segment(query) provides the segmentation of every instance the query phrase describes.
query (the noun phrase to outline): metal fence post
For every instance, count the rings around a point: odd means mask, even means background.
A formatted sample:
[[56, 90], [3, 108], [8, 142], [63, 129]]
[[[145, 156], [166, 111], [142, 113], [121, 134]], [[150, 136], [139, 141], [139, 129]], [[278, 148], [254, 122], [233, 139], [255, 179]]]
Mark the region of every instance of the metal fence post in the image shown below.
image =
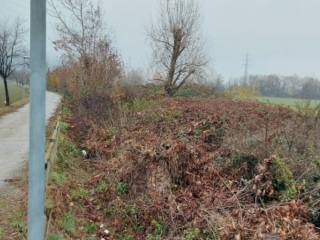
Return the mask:
[[30, 125], [29, 160], [29, 180], [28, 203], [28, 240], [44, 240], [45, 215], [44, 217], [45, 188], [45, 105], [46, 77], [46, 0], [31, 0], [31, 29], [30, 62], [31, 73], [30, 90]]

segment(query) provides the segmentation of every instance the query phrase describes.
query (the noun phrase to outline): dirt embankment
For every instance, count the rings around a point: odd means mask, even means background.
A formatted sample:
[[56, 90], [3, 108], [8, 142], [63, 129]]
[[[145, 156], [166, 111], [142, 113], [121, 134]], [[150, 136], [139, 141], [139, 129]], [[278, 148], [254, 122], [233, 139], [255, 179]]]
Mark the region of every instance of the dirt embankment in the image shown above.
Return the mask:
[[[60, 165], [55, 175], [55, 181], [50, 191], [55, 204], [52, 232], [63, 235], [68, 239], [77, 239], [93, 237], [108, 239], [284, 239], [320, 239], [319, 234], [315, 227], [317, 216], [314, 212], [317, 208], [312, 202], [316, 201], [316, 169], [312, 168], [312, 156], [308, 152], [311, 145], [316, 143], [317, 130], [319, 126], [316, 118], [305, 116], [282, 107], [273, 107], [253, 102], [237, 102], [225, 100], [205, 100], [174, 99], [161, 101], [156, 104], [144, 104], [142, 109], [132, 104], [114, 125], [99, 126], [83, 119], [71, 117], [65, 118], [66, 126], [64, 147], [61, 151]], [[78, 156], [84, 149], [86, 157]], [[302, 162], [308, 157], [310, 162]]]

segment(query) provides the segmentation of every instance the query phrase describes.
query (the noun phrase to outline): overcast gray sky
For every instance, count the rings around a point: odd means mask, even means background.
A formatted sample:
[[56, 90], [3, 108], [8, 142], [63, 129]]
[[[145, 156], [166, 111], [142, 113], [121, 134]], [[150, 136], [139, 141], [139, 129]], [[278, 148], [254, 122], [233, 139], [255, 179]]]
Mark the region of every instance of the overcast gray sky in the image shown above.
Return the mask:
[[[206, 44], [206, 51], [216, 71], [226, 78], [239, 76], [243, 74], [243, 66], [245, 54], [250, 53], [250, 74], [263, 74], [272, 73], [289, 75], [294, 74], [320, 77], [320, 0], [199, 0], [201, 7], [203, 25], [202, 26], [204, 40]], [[113, 39], [127, 66], [144, 69], [149, 65], [150, 51], [146, 35], [146, 29], [156, 13], [159, 0], [100, 0], [104, 8], [106, 15], [105, 19], [108, 27], [112, 32]], [[12, 19], [16, 16], [23, 17], [28, 25], [29, 0], [0, 0], [0, 19]], [[57, 62], [57, 55], [53, 50], [51, 44], [48, 44], [48, 56], [50, 65]], [[49, 24], [48, 29], [49, 42], [55, 39], [54, 25]]]

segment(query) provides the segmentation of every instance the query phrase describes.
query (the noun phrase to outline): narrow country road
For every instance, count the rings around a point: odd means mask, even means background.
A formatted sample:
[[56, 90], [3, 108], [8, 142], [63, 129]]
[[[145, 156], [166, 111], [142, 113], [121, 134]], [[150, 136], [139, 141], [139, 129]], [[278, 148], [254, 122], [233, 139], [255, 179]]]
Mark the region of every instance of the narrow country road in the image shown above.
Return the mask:
[[[3, 187], [6, 179], [17, 177], [16, 175], [23, 166], [24, 161], [26, 161], [28, 156], [29, 126], [29, 110], [30, 106], [28, 104], [21, 108], [17, 111], [6, 115], [0, 118], [0, 187]], [[46, 97], [46, 120], [48, 121], [50, 117], [54, 114], [59, 104], [61, 98], [58, 94], [47, 92]]]

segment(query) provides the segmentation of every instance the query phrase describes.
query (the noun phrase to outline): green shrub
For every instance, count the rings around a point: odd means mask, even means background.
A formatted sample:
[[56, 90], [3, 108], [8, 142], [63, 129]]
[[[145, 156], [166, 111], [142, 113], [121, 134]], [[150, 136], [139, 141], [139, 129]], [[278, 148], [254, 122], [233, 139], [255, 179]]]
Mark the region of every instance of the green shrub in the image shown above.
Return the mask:
[[127, 182], [120, 181], [122, 182], [118, 182], [116, 185], [116, 189], [118, 193], [120, 196], [124, 196], [124, 195], [128, 194], [129, 190], [129, 186]]
[[113, 206], [110, 210], [109, 208], [109, 213], [106, 213], [109, 215], [113, 213], [121, 216], [122, 217], [122, 221], [126, 226], [130, 226], [135, 232], [140, 232], [143, 230], [143, 226], [140, 225], [140, 221], [139, 214], [137, 207], [135, 204], [121, 204], [121, 206], [117, 209], [116, 210]]
[[85, 238], [85, 240], [97, 240], [97, 238], [92, 236], [90, 237]]
[[63, 150], [65, 154], [66, 152], [66, 156], [71, 157], [77, 157], [79, 154], [79, 150], [75, 144], [65, 138], [64, 138], [61, 144], [62, 145], [64, 149]]
[[64, 240], [64, 239], [61, 235], [57, 234], [52, 234], [54, 235], [50, 235], [48, 239], [49, 240]]
[[71, 192], [71, 197], [75, 199], [79, 198], [83, 198], [83, 199], [89, 196], [89, 192], [85, 189], [82, 187], [80, 187], [76, 189], [72, 189]]
[[18, 232], [22, 234], [26, 234], [27, 232], [27, 225], [25, 221], [20, 219], [13, 221], [12, 225]]
[[85, 231], [89, 234], [94, 234], [97, 230], [97, 225], [94, 223], [88, 223], [84, 225], [84, 227]]
[[62, 110], [62, 115], [65, 116], [71, 116], [72, 114], [71, 110], [69, 109], [71, 108], [66, 107], [68, 106], [63, 105]]
[[0, 226], [0, 240], [2, 240], [4, 237], [4, 232]]
[[126, 213], [128, 216], [133, 215], [135, 215], [137, 212], [136, 205], [126, 205], [125, 208]]
[[151, 225], [153, 226], [154, 230], [154, 234], [156, 237], [160, 237], [162, 236], [164, 231], [164, 227], [160, 222], [156, 220], [152, 220]]
[[65, 179], [63, 174], [61, 173], [56, 172], [52, 172], [51, 177], [52, 182], [58, 185], [64, 184], [63, 183]]
[[61, 121], [59, 124], [60, 130], [62, 133], [66, 133], [69, 128], [69, 127], [68, 123], [64, 122]]
[[74, 217], [72, 213], [65, 213], [62, 218], [60, 222], [60, 226], [62, 227], [65, 232], [69, 233], [73, 233], [75, 231], [76, 223], [75, 217]]
[[96, 187], [95, 190], [97, 193], [101, 193], [105, 191], [108, 185], [108, 183], [104, 181], [100, 182]]
[[186, 240], [195, 240], [199, 238], [200, 237], [200, 233], [201, 233], [200, 229], [196, 228], [189, 228], [184, 231], [184, 235], [183, 239]]
[[292, 173], [288, 167], [285, 163], [283, 159], [279, 158], [273, 158], [271, 166], [270, 171], [272, 179], [272, 183], [275, 190], [281, 194], [280, 198], [285, 199], [289, 199], [293, 197], [297, 194], [297, 191], [295, 181]]
[[66, 164], [66, 160], [72, 158], [79, 156], [80, 152], [76, 145], [66, 138], [66, 136], [62, 134], [60, 134], [59, 137], [59, 147], [57, 165], [59, 168], [60, 172], [62, 172], [65, 170]]

